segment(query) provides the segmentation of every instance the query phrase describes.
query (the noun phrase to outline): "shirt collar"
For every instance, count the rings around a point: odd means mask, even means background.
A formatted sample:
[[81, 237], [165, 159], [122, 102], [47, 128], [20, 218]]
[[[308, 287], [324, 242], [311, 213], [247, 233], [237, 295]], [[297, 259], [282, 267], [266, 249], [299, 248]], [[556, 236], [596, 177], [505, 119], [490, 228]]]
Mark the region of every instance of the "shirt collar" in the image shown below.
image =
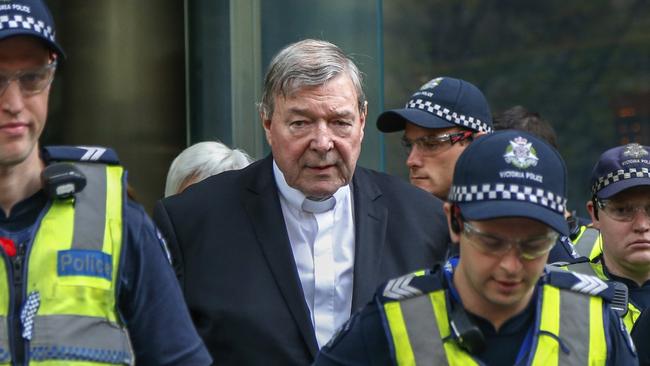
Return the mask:
[[650, 280], [646, 281], [640, 287], [636, 281], [623, 277], [618, 276], [610, 272], [606, 265], [603, 254], [602, 253], [591, 262], [596, 262], [596, 264], [599, 260], [602, 266], [603, 270], [606, 277], [612, 280], [620, 282], [626, 285], [629, 289], [633, 289], [643, 287], [650, 287]]
[[12, 208], [10, 216], [6, 217], [3, 211], [0, 209], [0, 225], [3, 229], [13, 231], [20, 230], [33, 224], [37, 219], [41, 211], [46, 205], [48, 200], [47, 196], [43, 190], [39, 190], [38, 192], [14, 205]]
[[[280, 194], [288, 203], [291, 207], [297, 210], [302, 210], [302, 204], [306, 196], [301, 191], [289, 186], [285, 179], [284, 175], [277, 165], [274, 159], [273, 161], [273, 171], [276, 184]], [[338, 205], [349, 197], [350, 189], [350, 185], [349, 184], [339, 188], [333, 195], [336, 200], [336, 205]]]

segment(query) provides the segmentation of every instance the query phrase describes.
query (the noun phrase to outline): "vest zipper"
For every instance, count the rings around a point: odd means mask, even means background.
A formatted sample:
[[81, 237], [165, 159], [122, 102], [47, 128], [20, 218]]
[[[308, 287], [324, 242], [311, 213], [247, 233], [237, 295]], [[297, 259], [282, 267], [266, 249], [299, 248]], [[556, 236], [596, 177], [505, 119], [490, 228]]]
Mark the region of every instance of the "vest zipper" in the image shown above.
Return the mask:
[[28, 344], [22, 336], [22, 325], [20, 319], [20, 313], [25, 296], [26, 290], [25, 280], [27, 276], [28, 257], [29, 257], [35, 237], [40, 227], [43, 218], [52, 205], [52, 201], [48, 201], [43, 208], [33, 226], [29, 240], [22, 243], [17, 249], [17, 253], [9, 268], [10, 278], [10, 283], [14, 283], [10, 288], [10, 293], [14, 289], [14, 296], [10, 296], [10, 311], [8, 316], [12, 318], [9, 322], [9, 339], [10, 351], [12, 355], [12, 364], [27, 366], [29, 354]]
[[27, 243], [25, 242], [18, 245], [16, 256], [11, 259], [11, 271], [14, 295], [12, 297], [10, 330], [10, 347], [13, 351], [13, 360], [15, 364], [25, 364], [26, 345], [22, 336], [22, 325], [20, 319], [20, 312], [24, 298], [23, 283], [24, 275], [23, 277], [25, 250]]
[[14, 347], [13, 341], [14, 335], [13, 327], [14, 321], [13, 322], [14, 314], [15, 300], [13, 294], [16, 292], [14, 287], [13, 264], [12, 259], [8, 256], [4, 250], [0, 249], [0, 251], [2, 258], [5, 262], [5, 266], [6, 270], [9, 295], [9, 307], [7, 310], [7, 319], [6, 319], [8, 327], [7, 331], [8, 341], [11, 363], [14, 364], [15, 360], [13, 351]]

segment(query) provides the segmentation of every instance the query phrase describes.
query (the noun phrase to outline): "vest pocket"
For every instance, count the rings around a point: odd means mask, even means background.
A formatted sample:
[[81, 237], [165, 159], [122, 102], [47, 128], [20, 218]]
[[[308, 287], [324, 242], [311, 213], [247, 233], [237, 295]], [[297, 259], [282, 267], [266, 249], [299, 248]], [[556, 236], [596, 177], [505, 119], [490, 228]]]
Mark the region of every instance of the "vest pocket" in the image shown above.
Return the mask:
[[[71, 313], [114, 318], [113, 310], [115, 305], [115, 300], [113, 291], [84, 285], [78, 285], [56, 284], [50, 297], [46, 298], [43, 302], [41, 310], [46, 312], [45, 314]], [[40, 311], [39, 314], [44, 314]]]

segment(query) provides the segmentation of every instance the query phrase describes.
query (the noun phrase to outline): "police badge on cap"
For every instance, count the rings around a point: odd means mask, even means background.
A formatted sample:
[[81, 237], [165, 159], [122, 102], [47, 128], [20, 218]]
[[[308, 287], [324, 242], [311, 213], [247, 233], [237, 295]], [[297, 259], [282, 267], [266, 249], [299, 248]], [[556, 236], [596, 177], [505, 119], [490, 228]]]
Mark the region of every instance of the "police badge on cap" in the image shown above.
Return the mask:
[[522, 131], [502, 130], [479, 138], [466, 148], [456, 163], [452, 185], [449, 196], [449, 201], [457, 204], [467, 220], [484, 220], [505, 217], [525, 217], [542, 222], [564, 235], [568, 235], [568, 226], [564, 216], [566, 208], [567, 181], [566, 166], [560, 154], [552, 147], [538, 138]]
[[504, 156], [506, 162], [515, 166], [521, 169], [525, 169], [531, 166], [537, 165], [538, 158], [534, 147], [532, 147], [532, 143], [529, 143], [527, 139], [519, 136], [510, 141], [510, 145], [506, 149]]

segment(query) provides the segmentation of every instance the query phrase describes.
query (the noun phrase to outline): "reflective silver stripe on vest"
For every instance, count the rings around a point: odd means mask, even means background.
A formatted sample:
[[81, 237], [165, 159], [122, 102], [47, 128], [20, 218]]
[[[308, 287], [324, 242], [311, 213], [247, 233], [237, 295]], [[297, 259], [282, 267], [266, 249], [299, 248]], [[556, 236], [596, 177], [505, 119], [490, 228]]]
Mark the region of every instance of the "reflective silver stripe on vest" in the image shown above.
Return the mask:
[[30, 358], [37, 361], [57, 359], [62, 360], [81, 360], [112, 364], [128, 365], [132, 364], [130, 344], [126, 331], [114, 323], [109, 322], [105, 319], [101, 318], [70, 315], [35, 316], [33, 337], [30, 343]]
[[416, 364], [417, 365], [448, 365], [446, 354], [444, 350], [431, 300], [429, 296], [418, 296], [400, 302], [403, 317]]
[[[605, 280], [610, 286], [614, 286], [614, 297], [612, 298], [610, 303], [611, 307], [619, 316], [623, 317], [628, 313], [629, 299], [629, 289], [624, 283], [607, 279]], [[572, 271], [600, 278], [600, 277], [589, 262], [582, 262], [569, 265], [566, 268]]]
[[592, 276], [600, 278], [599, 277], [598, 275], [595, 271], [590, 263], [591, 262], [579, 262], [581, 263], [570, 264], [569, 266], [565, 267], [571, 271], [572, 271]]
[[588, 365], [589, 350], [590, 296], [565, 290], [560, 291], [560, 312], [559, 337], [562, 343], [567, 346], [569, 350], [568, 354], [561, 349], [559, 351], [559, 358], [558, 365]]
[[[590, 296], [567, 290], [560, 290], [560, 325], [558, 339], [561, 344], [558, 350], [558, 366], [587, 365], [589, 357], [590, 317]], [[416, 365], [448, 365], [446, 354], [441, 340], [433, 307], [429, 296], [418, 296], [400, 302], [403, 317]], [[569, 353], [564, 352], [563, 348], [568, 349]]]
[[83, 172], [86, 177], [87, 183], [84, 189], [80, 192], [76, 194], [74, 218], [74, 231], [73, 236], [72, 249], [97, 250], [101, 251], [103, 246], [106, 218], [107, 177], [106, 168], [103, 164], [80, 164], [74, 164]]
[[7, 318], [3, 316], [0, 316], [0, 363], [5, 363], [10, 361], [9, 343], [8, 339]]
[[589, 227], [590, 228], [586, 228], [578, 240], [574, 245], [574, 247], [577, 253], [582, 256], [589, 257], [594, 246], [598, 238], [600, 233], [597, 229]]

